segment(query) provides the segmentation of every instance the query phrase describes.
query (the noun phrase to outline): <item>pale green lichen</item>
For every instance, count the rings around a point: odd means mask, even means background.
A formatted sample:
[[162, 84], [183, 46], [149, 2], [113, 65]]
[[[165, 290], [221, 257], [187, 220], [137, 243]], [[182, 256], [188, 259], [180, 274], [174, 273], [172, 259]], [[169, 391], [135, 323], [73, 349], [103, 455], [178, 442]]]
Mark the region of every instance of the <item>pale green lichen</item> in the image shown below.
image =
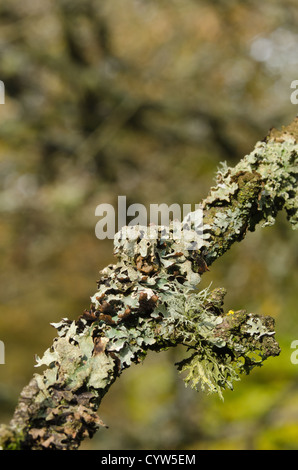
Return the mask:
[[224, 163], [218, 170], [216, 181], [218, 185], [211, 190], [210, 194], [204, 201], [203, 205], [205, 213], [205, 219], [211, 227], [210, 249], [207, 251], [206, 260], [210, 264], [219, 256], [223, 254], [236, 241], [240, 241], [248, 230], [253, 231], [259, 222], [264, 226], [273, 225], [277, 214], [283, 207], [286, 211], [287, 217], [295, 230], [298, 226], [297, 208], [298, 204], [298, 152], [297, 137], [284, 133], [280, 142], [271, 138], [266, 142], [259, 142], [251, 153], [242, 159], [234, 168], [230, 168]]

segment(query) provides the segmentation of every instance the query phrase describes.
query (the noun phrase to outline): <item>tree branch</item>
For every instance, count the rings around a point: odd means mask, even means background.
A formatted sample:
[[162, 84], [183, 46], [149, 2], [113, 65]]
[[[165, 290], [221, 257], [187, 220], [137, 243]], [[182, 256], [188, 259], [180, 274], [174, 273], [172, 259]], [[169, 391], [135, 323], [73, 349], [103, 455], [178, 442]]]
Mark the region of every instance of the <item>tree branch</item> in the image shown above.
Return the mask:
[[200, 233], [195, 228], [197, 212], [190, 213], [183, 222], [183, 228], [188, 227], [192, 238], [178, 238], [174, 236], [182, 225], [177, 222], [172, 222], [165, 238], [166, 227], [151, 226], [150, 238], [144, 236], [147, 227], [127, 227], [115, 236], [116, 263], [102, 270], [97, 291], [91, 299], [91, 306], [75, 321], [65, 319], [54, 325], [58, 333], [52, 345], [37, 362], [37, 366], [45, 366], [44, 372], [35, 375], [22, 392], [11, 423], [0, 428], [0, 443], [3, 449], [76, 449], [85, 437], [91, 437], [100, 426], [105, 426], [96, 413], [102, 398], [122, 372], [132, 364], [141, 362], [149, 350], [159, 351], [183, 343], [191, 354], [177, 365], [178, 369], [186, 374], [185, 381], [194, 388], [222, 394], [226, 388], [232, 389], [234, 380], [239, 380], [241, 373], [248, 373], [270, 356], [278, 356], [280, 349], [274, 337], [274, 322], [272, 318], [249, 314], [245, 310], [225, 312], [223, 307], [225, 292], [224, 288], [197, 290], [200, 277], [217, 258], [225, 253], [235, 241], [241, 241], [248, 231], [253, 231], [258, 223], [272, 225], [278, 212], [284, 207], [292, 227], [297, 229], [298, 119], [280, 131], [272, 130], [264, 141], [257, 143], [254, 150], [242, 159], [234, 169], [224, 164], [218, 169], [216, 184], [202, 204], [204, 227]]

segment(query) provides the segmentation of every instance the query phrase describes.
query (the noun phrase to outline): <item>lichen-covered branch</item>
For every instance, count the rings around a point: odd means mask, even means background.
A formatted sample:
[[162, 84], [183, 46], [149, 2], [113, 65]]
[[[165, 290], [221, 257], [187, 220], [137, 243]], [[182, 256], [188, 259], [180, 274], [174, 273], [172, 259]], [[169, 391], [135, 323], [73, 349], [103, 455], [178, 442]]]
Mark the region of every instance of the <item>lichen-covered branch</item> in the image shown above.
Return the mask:
[[221, 397], [226, 387], [231, 389], [242, 373], [248, 373], [270, 356], [278, 356], [280, 349], [274, 337], [274, 323], [272, 318], [259, 316], [242, 310], [226, 312], [224, 308], [225, 288], [198, 290], [200, 277], [217, 258], [226, 252], [235, 241], [239, 241], [260, 222], [264, 225], [272, 224], [278, 211], [284, 208], [293, 227], [297, 229], [298, 119], [281, 131], [273, 130], [263, 142], [259, 142], [251, 153], [242, 159], [234, 169], [224, 164], [218, 169], [216, 184], [201, 205], [204, 225], [200, 233], [194, 229], [196, 214], [191, 212], [183, 222], [192, 238], [174, 237], [181, 225], [175, 220], [168, 229], [158, 226], [150, 227], [150, 237], [146, 236], [147, 227], [127, 227], [115, 236], [116, 263], [102, 270], [97, 290], [92, 298], [90, 307], [75, 321], [65, 319], [53, 325], [57, 330], [57, 337], [41, 359], [37, 357], [37, 366], [45, 368], [43, 372], [35, 375], [23, 391], [10, 425], [0, 427], [0, 442], [3, 449], [76, 449], [84, 438], [92, 436], [99, 426], [105, 426], [96, 413], [102, 398], [122, 372], [132, 364], [141, 362], [149, 350], [159, 351], [182, 343], [187, 349], [189, 355], [176, 366], [184, 373], [186, 383], [197, 389], [218, 393]]

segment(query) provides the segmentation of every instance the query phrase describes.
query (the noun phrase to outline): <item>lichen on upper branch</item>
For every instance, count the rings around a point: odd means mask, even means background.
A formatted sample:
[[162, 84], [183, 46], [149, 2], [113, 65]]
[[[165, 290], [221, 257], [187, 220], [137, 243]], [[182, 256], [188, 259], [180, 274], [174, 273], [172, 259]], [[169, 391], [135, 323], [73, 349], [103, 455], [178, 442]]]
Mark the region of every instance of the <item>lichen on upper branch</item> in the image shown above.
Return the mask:
[[210, 193], [203, 203], [205, 220], [207, 224], [212, 226], [210, 247], [206, 258], [209, 264], [227, 251], [234, 242], [242, 239], [248, 230], [253, 231], [257, 224], [261, 222], [262, 226], [273, 225], [277, 214], [283, 207], [286, 211], [288, 219], [294, 229], [298, 228], [297, 208], [298, 204], [298, 147], [297, 125], [294, 132], [286, 130], [274, 139], [274, 133], [270, 134], [265, 141], [257, 143], [253, 151], [242, 159], [235, 167], [231, 168], [224, 164], [218, 170], [216, 179], [217, 185], [211, 189]]

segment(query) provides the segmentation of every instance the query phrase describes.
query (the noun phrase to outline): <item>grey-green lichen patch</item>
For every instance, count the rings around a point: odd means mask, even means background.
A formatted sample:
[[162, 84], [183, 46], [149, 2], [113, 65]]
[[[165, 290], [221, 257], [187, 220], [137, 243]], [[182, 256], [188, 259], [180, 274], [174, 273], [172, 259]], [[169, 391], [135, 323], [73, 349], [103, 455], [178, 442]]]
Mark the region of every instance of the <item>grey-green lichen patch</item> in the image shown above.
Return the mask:
[[148, 347], [156, 342], [153, 329], [148, 326], [145, 320], [138, 319], [136, 326], [127, 327], [121, 326], [115, 328], [111, 327], [107, 332], [107, 338], [109, 339], [109, 343], [107, 349], [108, 352], [115, 352], [120, 360], [120, 368], [122, 369], [130, 366], [132, 362], [139, 362], [141, 355], [140, 353], [144, 352]]
[[264, 225], [268, 225], [272, 224], [281, 205], [286, 209], [289, 219], [293, 226], [293, 228], [297, 228], [297, 216], [298, 194], [297, 190], [298, 176], [298, 146], [292, 138], [290, 138], [282, 143], [278, 142], [271, 142], [267, 143], [263, 142], [258, 143], [252, 153], [246, 157], [235, 167], [234, 171], [256, 171], [260, 174], [262, 181], [262, 189], [259, 195], [258, 208], [264, 215], [265, 220]]
[[260, 317], [258, 317], [250, 315], [247, 321], [245, 327], [241, 330], [245, 333], [249, 333], [251, 335], [255, 335], [256, 339], [258, 339], [265, 335], [274, 335], [275, 332], [273, 331], [268, 332], [268, 329], [266, 325], [262, 321]]
[[219, 256], [229, 249], [233, 242], [242, 240], [248, 230], [253, 231], [259, 222], [264, 226], [273, 225], [277, 214], [283, 207], [286, 211], [288, 218], [294, 229], [298, 227], [297, 211], [298, 203], [298, 150], [297, 139], [290, 135], [285, 134], [285, 137], [278, 141], [272, 139], [267, 142], [258, 142], [253, 151], [242, 159], [234, 168], [229, 168], [226, 163], [222, 164], [217, 173], [217, 186], [213, 188], [203, 203], [205, 223], [212, 227], [209, 231], [211, 236], [205, 258], [207, 263], [211, 264]]
[[[148, 227], [125, 227], [115, 236], [114, 251], [118, 260], [115, 265], [111, 265], [101, 271], [101, 278], [98, 284], [98, 290], [91, 298], [91, 302], [96, 312], [96, 316], [100, 320], [110, 319], [110, 325], [117, 325], [126, 318], [140, 315], [139, 295], [146, 295], [147, 300], [151, 302], [151, 308], [156, 300], [156, 292], [172, 290], [176, 282], [185, 290], [196, 288], [200, 281], [200, 275], [209, 269], [202, 253], [209, 245], [208, 239], [211, 235], [208, 231], [211, 227], [207, 225], [200, 230], [194, 227], [196, 220], [195, 213], [191, 213], [181, 224], [176, 221], [172, 222], [169, 228], [154, 226], [150, 226], [150, 238], [146, 231]], [[150, 305], [144, 309], [150, 309]], [[179, 237], [177, 235], [180, 230]]]
[[242, 215], [241, 209], [238, 207], [231, 209], [226, 209], [225, 211], [217, 212], [213, 220], [213, 230], [215, 234], [219, 236], [219, 235], [224, 236], [225, 232], [230, 229], [231, 221], [233, 221], [233, 230], [236, 235], [240, 233], [243, 223], [241, 215]]
[[[258, 144], [254, 152], [254, 156], [257, 161], [262, 160], [262, 165], [259, 165], [258, 171], [262, 178], [263, 182], [263, 187], [259, 201], [259, 209], [266, 213], [265, 225], [269, 225], [273, 223], [279, 206], [283, 205], [287, 212], [288, 216], [293, 228], [297, 228], [297, 216], [298, 194], [297, 190], [298, 176], [298, 146], [291, 138], [287, 141], [282, 143], [273, 142], [268, 144], [262, 143]], [[252, 166], [257, 164], [255, 162]]]
[[57, 324], [59, 330], [59, 337], [54, 341], [53, 346], [46, 351], [41, 359], [37, 357], [37, 361], [36, 368], [45, 365], [51, 368], [45, 371], [43, 376], [36, 376], [40, 390], [44, 393], [49, 387], [58, 382], [74, 392], [83, 386], [96, 389], [104, 388], [108, 383], [110, 372], [112, 372], [115, 364], [111, 357], [102, 352], [101, 354], [93, 355], [94, 345], [94, 334], [95, 326], [80, 331], [81, 327], [75, 322], [68, 323], [67, 319]]

